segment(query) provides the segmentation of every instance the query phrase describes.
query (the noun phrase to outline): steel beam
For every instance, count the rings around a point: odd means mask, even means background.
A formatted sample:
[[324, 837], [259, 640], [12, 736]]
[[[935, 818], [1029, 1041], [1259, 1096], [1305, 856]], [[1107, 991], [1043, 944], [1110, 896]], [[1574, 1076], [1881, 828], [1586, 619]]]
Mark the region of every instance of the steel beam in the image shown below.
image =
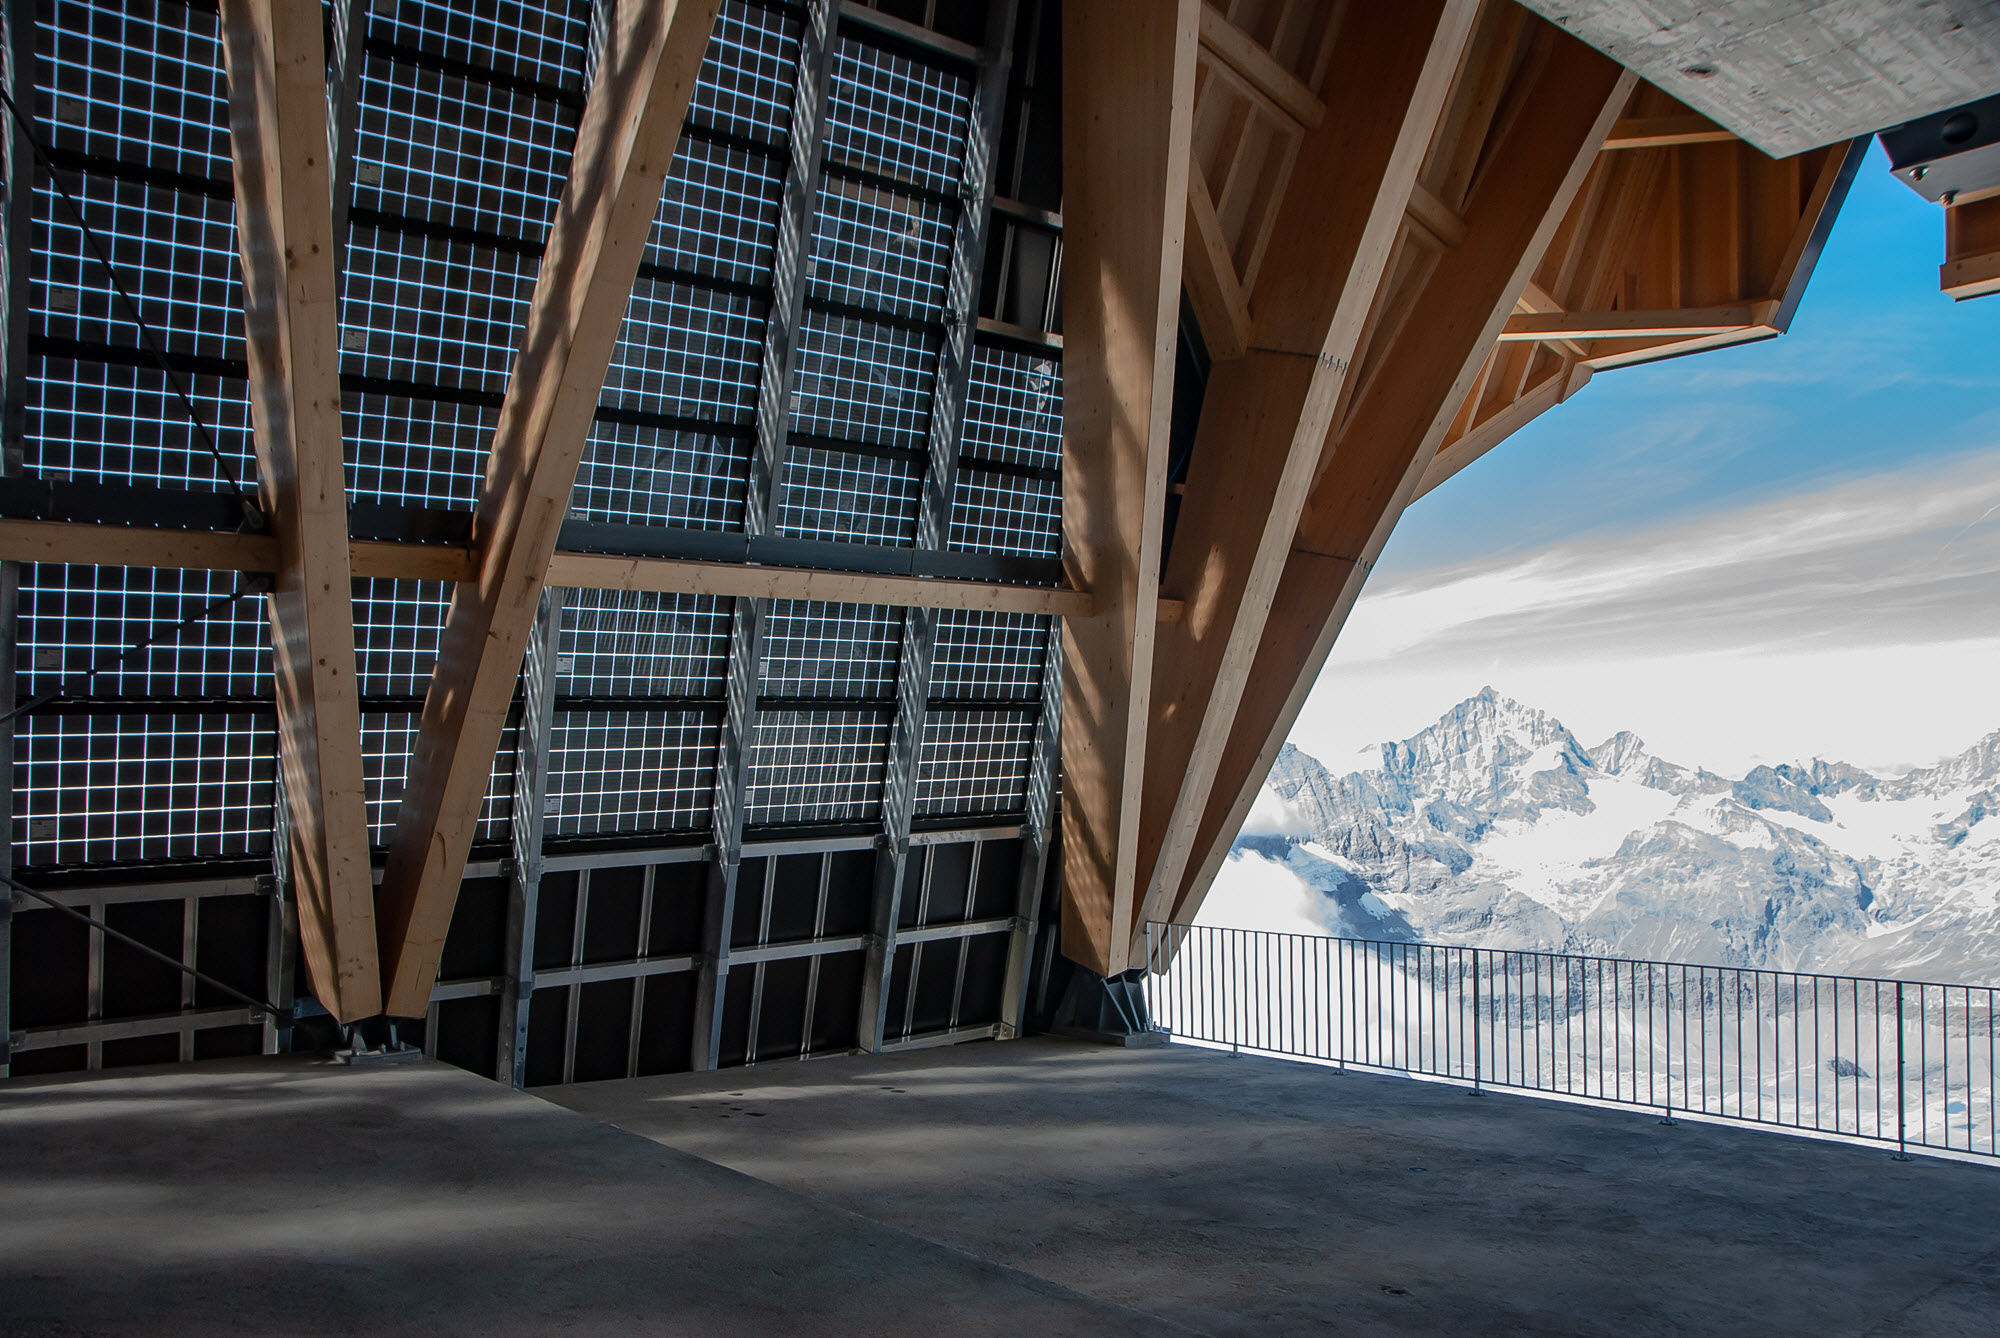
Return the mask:
[[[0, 312], [6, 322], [0, 336], [0, 466], [0, 480], [20, 474], [23, 464], [26, 421], [28, 338], [31, 307], [34, 159], [27, 133], [10, 117], [5, 128], [4, 203], [4, 296], [0, 296]], [[0, 10], [0, 22], [4, 22], [4, 79], [17, 104], [32, 106], [35, 83], [35, 0], [7, 0]], [[16, 704], [15, 649], [19, 644], [17, 631], [19, 564], [0, 560], [0, 670], [0, 712], [11, 712]], [[10, 1041], [13, 893], [0, 882], [0, 1080], [10, 1073]], [[13, 851], [15, 722], [12, 716], [0, 724], [0, 757], [9, 772], [0, 807], [0, 873], [13, 873]]]
[[517, 1088], [524, 1087], [532, 994], [537, 985], [534, 962], [539, 884], [547, 866], [542, 852], [556, 680], [555, 668], [564, 592], [561, 588], [544, 588], [524, 660], [522, 688], [523, 718], [517, 737], [515, 798], [510, 817], [510, 854], [506, 870], [508, 894], [496, 1068], [496, 1077]]
[[[974, 350], [973, 341], [993, 195], [993, 162], [1005, 103], [1016, 14], [1015, 0], [992, 0], [981, 50], [959, 188], [959, 211], [947, 279], [945, 332], [937, 365], [916, 536], [917, 552], [939, 552], [947, 548]], [[888, 982], [896, 949], [900, 891], [906, 862], [937, 626], [933, 610], [913, 606], [905, 610], [898, 667], [897, 708], [888, 745], [882, 792], [882, 838], [878, 850], [858, 1030], [860, 1048], [876, 1052], [882, 1043]]]
[[[838, 16], [833, 0], [809, 0], [805, 12], [791, 111], [790, 155], [778, 228], [772, 286], [760, 371], [755, 439], [751, 457], [743, 533], [746, 544], [774, 534], [781, 513], [793, 378], [796, 367], [814, 212], [824, 160], [824, 139]], [[691, 1064], [699, 1071], [717, 1067], [747, 800], [747, 773], [756, 738], [767, 600], [739, 596], [734, 600], [724, 720], [720, 732], [713, 809], [713, 841]]]

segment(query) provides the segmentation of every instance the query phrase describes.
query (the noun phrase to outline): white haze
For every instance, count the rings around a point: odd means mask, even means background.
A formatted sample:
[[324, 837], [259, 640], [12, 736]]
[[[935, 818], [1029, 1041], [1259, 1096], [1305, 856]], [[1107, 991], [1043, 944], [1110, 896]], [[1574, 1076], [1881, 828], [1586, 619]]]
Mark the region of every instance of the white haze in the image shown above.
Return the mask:
[[1625, 728], [1641, 734], [1654, 754], [1736, 775], [1758, 764], [1825, 756], [1888, 772], [1929, 764], [2000, 724], [2000, 449], [1925, 468], [1848, 480], [1686, 521], [1629, 531], [1585, 534], [1526, 553], [1455, 567], [1382, 576], [1364, 592], [1291, 736], [1299, 745], [1338, 769], [1378, 742], [1410, 736], [1483, 683], [1552, 711], [1590, 743]]

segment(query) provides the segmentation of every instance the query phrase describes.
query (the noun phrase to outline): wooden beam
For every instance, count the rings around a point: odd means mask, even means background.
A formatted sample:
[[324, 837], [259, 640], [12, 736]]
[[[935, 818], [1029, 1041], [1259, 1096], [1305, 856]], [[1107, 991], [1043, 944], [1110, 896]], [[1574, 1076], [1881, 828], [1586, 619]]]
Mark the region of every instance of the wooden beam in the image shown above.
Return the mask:
[[1064, 550], [1070, 585], [1097, 594], [1092, 616], [1066, 620], [1063, 632], [1063, 951], [1086, 968], [1108, 976], [1131, 965], [1140, 789], [1152, 675], [1166, 471], [1188, 191], [1198, 0], [1095, 0], [1063, 6], [1064, 304], [1066, 335], [1063, 489]]
[[338, 321], [322, 15], [318, 0], [223, 0], [221, 16], [230, 99], [232, 157], [252, 418], [263, 506], [276, 547], [276, 580], [269, 600], [279, 747], [302, 949], [317, 998], [342, 1023], [375, 1015], [381, 1002], [362, 763], [340, 406]]
[[1231, 23], [1219, 10], [1206, 3], [1199, 5], [1199, 35], [1201, 46], [1219, 60], [1250, 92], [1274, 112], [1306, 129], [1318, 128], [1327, 111], [1319, 96], [1248, 34]]
[[1087, 617], [1095, 606], [1091, 596], [1083, 591], [911, 576], [884, 575], [577, 553], [556, 553], [548, 569], [547, 583], [565, 587], [695, 593], [723, 597], [891, 605]]
[[1499, 343], [1572, 341], [1635, 338], [1662, 338], [1722, 333], [1770, 324], [1778, 303], [1768, 300], [1704, 308], [1624, 311], [1523, 313], [1510, 316], [1497, 339]]
[[1591, 370], [1585, 365], [1582, 379], [1573, 378], [1570, 368], [1559, 365], [1556, 370], [1486, 419], [1475, 421], [1465, 433], [1441, 446], [1426, 467], [1413, 499], [1422, 497], [1484, 455], [1502, 441], [1563, 400], [1586, 380]]
[[1553, 297], [1538, 284], [1531, 280], [1524, 287], [1521, 295], [1517, 298], [1516, 305], [1518, 310], [1531, 313], [1559, 313], [1564, 309]]
[[1408, 202], [1407, 216], [1432, 237], [1437, 245], [1449, 248], [1463, 243], [1466, 232], [1465, 222], [1420, 182], [1413, 182]]
[[[551, 556], [544, 583], [573, 588], [644, 591], [962, 609], [1073, 617], [1087, 616], [1095, 605], [1088, 592], [994, 582], [558, 551]], [[0, 561], [94, 564], [270, 573], [279, 569], [279, 541], [266, 535], [116, 526], [73, 522], [0, 519]], [[479, 568], [471, 550], [450, 546], [350, 539], [348, 548], [353, 576], [458, 582], [476, 580]], [[1159, 621], [1172, 622], [1183, 614], [1180, 600], [1159, 600]]]
[[[1476, 152], [1481, 164], [1465, 203], [1466, 242], [1442, 255], [1410, 299], [1411, 315], [1379, 358], [1380, 372], [1371, 380], [1324, 453], [1273, 600], [1170, 914], [1177, 920], [1191, 919], [1237, 832], [1373, 563], [1465, 400], [1510, 312], [1567, 211], [1636, 77], [1540, 20], [1530, 20], [1535, 57], [1522, 63], [1509, 114], [1495, 122], [1494, 139]], [[1190, 599], [1189, 623], [1200, 621], [1200, 605]]]
[[349, 540], [350, 561], [355, 577], [364, 577], [461, 582], [477, 579], [478, 566], [472, 550], [458, 546], [363, 540]]
[[563, 200], [548, 242], [496, 433], [473, 527], [478, 579], [454, 587], [378, 900], [386, 1011], [398, 1017], [424, 1014], [479, 809], [577, 468], [713, 23], [716, 0], [620, 5], [611, 24], [578, 132]]
[[1478, 10], [1473, 0], [1412, 0], [1397, 6], [1350, 6], [1335, 41], [1330, 114], [1301, 143], [1299, 162], [1274, 224], [1267, 291], [1259, 290], [1254, 349], [1238, 362], [1216, 365], [1210, 377], [1164, 584], [1189, 605], [1183, 620], [1162, 630], [1153, 673], [1153, 704], [1139, 837], [1143, 897], [1138, 920], [1162, 917], [1180, 883], [1310, 483], [1369, 316], [1385, 280], [1425, 147], [1435, 133]]
[[1212, 360], [1219, 362], [1242, 357], [1253, 335], [1251, 315], [1230, 247], [1215, 211], [1214, 200], [1198, 164], [1191, 163], [1185, 230], [1187, 237], [1184, 265], [1187, 292]]
[[2000, 292], [2000, 198], [1989, 198], [1945, 207], [1945, 260], [1940, 269], [1940, 290], [1959, 301]]
[[114, 526], [64, 521], [0, 519], [0, 561], [90, 564], [271, 573], [279, 569], [279, 540], [269, 535]]
[[1664, 337], [1606, 341], [1598, 344], [1589, 352], [1584, 362], [1594, 371], [1601, 371], [1776, 337], [1781, 331], [1776, 325], [1767, 323], [1707, 333], [1681, 334]]
[[1674, 115], [1620, 118], [1602, 146], [1605, 151], [1673, 147], [1688, 145], [1735, 142], [1739, 137], [1699, 114]]

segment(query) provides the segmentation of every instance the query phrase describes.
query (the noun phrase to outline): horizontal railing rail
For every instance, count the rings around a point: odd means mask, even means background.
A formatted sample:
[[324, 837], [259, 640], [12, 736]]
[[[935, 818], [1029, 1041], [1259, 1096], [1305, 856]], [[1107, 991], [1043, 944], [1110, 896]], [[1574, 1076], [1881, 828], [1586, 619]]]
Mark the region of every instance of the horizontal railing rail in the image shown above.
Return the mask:
[[1665, 1122], [1691, 1115], [1896, 1144], [1899, 1157], [1917, 1149], [2000, 1157], [2000, 1107], [1996, 1107], [1996, 987], [1688, 964], [1153, 923], [1146, 926], [1148, 1001], [1154, 1022], [1178, 1039], [1359, 1068], [1395, 1071], [1497, 1088], [1659, 1110]]

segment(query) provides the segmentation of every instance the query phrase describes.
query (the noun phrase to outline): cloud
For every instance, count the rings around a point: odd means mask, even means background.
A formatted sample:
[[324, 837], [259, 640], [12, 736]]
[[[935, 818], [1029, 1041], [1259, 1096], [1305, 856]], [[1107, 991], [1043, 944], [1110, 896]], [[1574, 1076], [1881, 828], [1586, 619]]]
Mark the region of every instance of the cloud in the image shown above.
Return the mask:
[[1989, 454], [1914, 473], [1871, 477], [1726, 512], [1692, 523], [1578, 536], [1517, 557], [1402, 576], [1368, 591], [1343, 637], [1342, 661], [1534, 647], [1584, 655], [1733, 648], [1795, 649], [1830, 639], [1873, 644], [1950, 640], [2000, 625], [2000, 455]]
[[1719, 767], [1819, 752], [1877, 765], [1923, 762], [1963, 746], [2000, 722], [2000, 559], [2000, 452], [1988, 451], [1898, 472], [1858, 478], [1677, 523], [1588, 532], [1517, 555], [1399, 575], [1365, 591], [1302, 718], [1301, 730], [1316, 730], [1318, 747], [1295, 731], [1301, 746], [1334, 760], [1364, 743], [1404, 735], [1488, 681], [1563, 717], [1581, 732], [1627, 728], [1698, 751], [1679, 760]]

